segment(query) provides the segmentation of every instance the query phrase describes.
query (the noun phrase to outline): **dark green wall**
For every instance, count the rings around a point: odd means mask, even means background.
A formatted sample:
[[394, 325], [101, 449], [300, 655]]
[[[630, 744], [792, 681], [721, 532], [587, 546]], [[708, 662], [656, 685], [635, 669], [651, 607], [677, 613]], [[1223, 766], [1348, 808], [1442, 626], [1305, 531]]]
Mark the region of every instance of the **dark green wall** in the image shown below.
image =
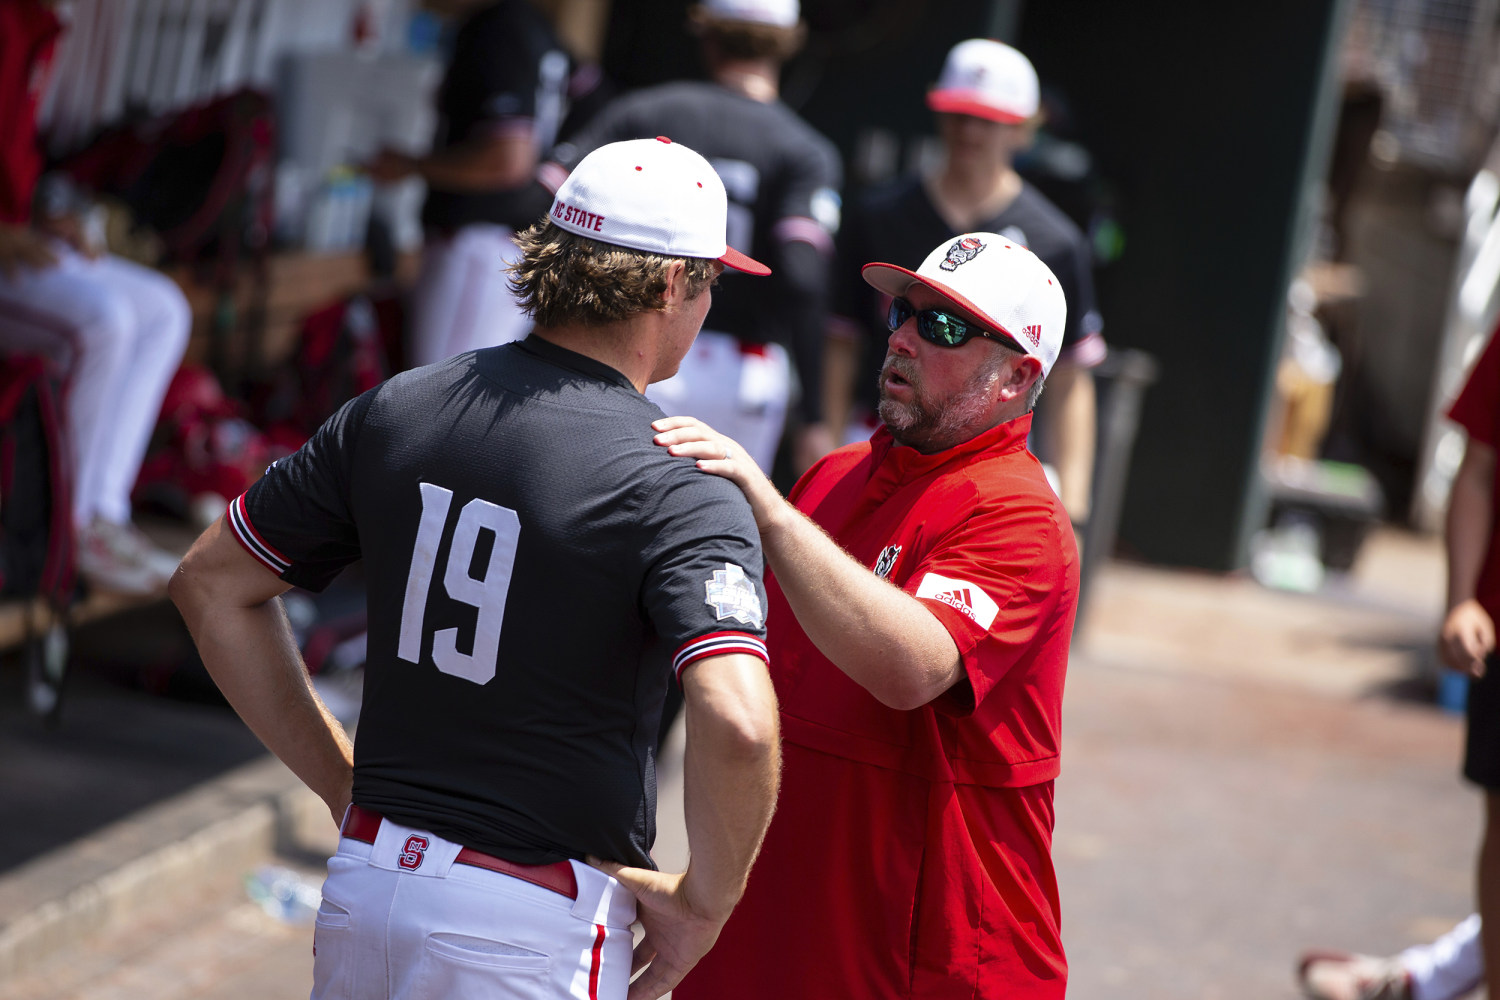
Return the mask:
[[[1110, 343], [1147, 350], [1161, 362], [1160, 380], [1147, 393], [1124, 505], [1120, 539], [1124, 550], [1157, 562], [1224, 569], [1242, 564], [1246, 537], [1264, 519], [1256, 467], [1273, 366], [1279, 347], [1284, 295], [1305, 228], [1303, 191], [1322, 174], [1330, 115], [1319, 119], [1320, 94], [1332, 95], [1327, 71], [1348, 0], [1284, 0], [1252, 5], [1159, 0], [1149, 3], [1053, 0], [1016, 5], [1011, 1], [803, 0], [804, 13], [814, 30], [808, 53], [787, 68], [787, 99], [849, 155], [860, 131], [877, 125], [907, 139], [934, 131], [922, 99], [950, 45], [999, 23], [1020, 25], [1014, 42], [1034, 60], [1045, 87], [1058, 88], [1071, 104], [1074, 134], [1095, 154], [1100, 174], [1113, 186], [1126, 239], [1124, 256], [1100, 273], [1100, 299]], [[696, 71], [692, 44], [680, 28], [686, 0], [616, 0], [606, 63], [628, 83], [642, 84]]]
[[1043, 80], [1062, 83], [1078, 119], [1077, 127], [1118, 192], [1127, 248], [1119, 261], [1099, 275], [1108, 341], [1149, 351], [1161, 362], [1160, 379], [1146, 397], [1119, 533], [1124, 548], [1152, 561], [1224, 569], [1242, 564], [1246, 537], [1265, 517], [1256, 471], [1264, 416], [1280, 341], [1284, 293], [1306, 232], [1303, 191], [1322, 176], [1331, 121], [1327, 72], [1343, 23], [1342, 0], [1285, 0], [1253, 5], [1159, 2], [1148, 4], [1028, 3], [1018, 43], [1034, 61]]

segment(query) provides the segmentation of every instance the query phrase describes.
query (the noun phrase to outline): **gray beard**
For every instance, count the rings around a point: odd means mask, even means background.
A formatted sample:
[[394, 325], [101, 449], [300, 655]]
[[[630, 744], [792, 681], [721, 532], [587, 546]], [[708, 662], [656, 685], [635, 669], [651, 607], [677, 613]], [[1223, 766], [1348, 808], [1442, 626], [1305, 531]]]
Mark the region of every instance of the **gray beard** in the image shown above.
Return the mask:
[[[931, 453], [951, 447], [973, 436], [970, 430], [989, 408], [993, 389], [1000, 373], [998, 366], [986, 365], [976, 370], [963, 387], [938, 408], [923, 399], [923, 386], [912, 362], [905, 357], [888, 357], [881, 374], [877, 412], [897, 443], [912, 447], [924, 453]], [[912, 387], [912, 401], [900, 402], [887, 396], [884, 385], [885, 372], [892, 370], [903, 377]]]

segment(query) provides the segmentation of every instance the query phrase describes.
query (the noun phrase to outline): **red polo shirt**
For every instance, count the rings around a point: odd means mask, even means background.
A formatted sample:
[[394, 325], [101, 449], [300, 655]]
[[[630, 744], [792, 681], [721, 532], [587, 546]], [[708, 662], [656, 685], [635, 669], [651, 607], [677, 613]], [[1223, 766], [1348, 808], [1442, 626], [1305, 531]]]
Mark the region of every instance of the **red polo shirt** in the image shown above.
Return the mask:
[[[1496, 330], [1476, 363], [1462, 391], [1448, 411], [1448, 417], [1463, 427], [1471, 439], [1500, 451], [1500, 330]], [[1480, 604], [1496, 621], [1500, 621], [1500, 529], [1491, 533], [1476, 589], [1476, 597]], [[1500, 502], [1500, 463], [1497, 464], [1492, 496]]]
[[60, 23], [52, 11], [36, 0], [0, 0], [0, 223], [19, 224], [29, 220], [34, 187], [42, 169], [43, 159], [37, 141], [37, 113], [50, 68], [56, 40], [61, 30]]
[[884, 427], [867, 443], [836, 451], [807, 473], [791, 499], [855, 558], [923, 601], [954, 637], [968, 678], [934, 702], [910, 712], [888, 709], [824, 658], [799, 627], [774, 579], [768, 579], [768, 638], [783, 727], [784, 778], [778, 807], [745, 896], [715, 947], [674, 994], [681, 1000], [855, 997], [955, 997], [1062, 998], [1066, 982], [1057, 890], [1050, 854], [1063, 684], [1078, 587], [1078, 560], [1070, 523], [1025, 443], [1031, 421], [1027, 415], [935, 456], [896, 446]]

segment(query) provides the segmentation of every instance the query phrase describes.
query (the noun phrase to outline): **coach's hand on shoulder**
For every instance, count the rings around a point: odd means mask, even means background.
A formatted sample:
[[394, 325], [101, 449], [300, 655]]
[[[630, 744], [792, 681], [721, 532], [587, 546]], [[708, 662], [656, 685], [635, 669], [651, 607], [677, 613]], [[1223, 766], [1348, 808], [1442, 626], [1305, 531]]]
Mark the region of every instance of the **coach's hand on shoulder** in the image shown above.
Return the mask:
[[0, 271], [6, 278], [13, 277], [18, 269], [22, 267], [41, 269], [53, 266], [58, 263], [58, 258], [49, 245], [46, 237], [26, 226], [0, 224]]
[[666, 447], [672, 455], [697, 459], [697, 465], [701, 470], [728, 479], [741, 489], [749, 502], [759, 530], [764, 534], [788, 506], [779, 492], [741, 445], [695, 418], [683, 416], [674, 416], [655, 421], [652, 426], [657, 433], [654, 440], [657, 445]]
[[643, 972], [631, 983], [627, 1000], [655, 1000], [672, 990], [712, 947], [728, 917], [728, 910], [721, 916], [704, 913], [705, 904], [692, 899], [685, 874], [674, 874], [624, 866], [590, 857], [588, 863], [612, 876], [634, 895], [637, 901], [637, 918], [646, 932], [634, 949], [631, 973]]

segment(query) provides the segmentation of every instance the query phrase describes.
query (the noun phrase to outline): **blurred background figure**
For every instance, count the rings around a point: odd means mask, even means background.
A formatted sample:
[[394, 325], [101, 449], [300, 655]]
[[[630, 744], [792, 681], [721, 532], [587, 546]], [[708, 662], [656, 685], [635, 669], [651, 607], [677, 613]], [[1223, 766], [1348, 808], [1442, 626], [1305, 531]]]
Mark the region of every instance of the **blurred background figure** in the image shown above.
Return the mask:
[[1479, 910], [1433, 944], [1413, 948], [1391, 958], [1320, 952], [1303, 957], [1298, 977], [1306, 993], [1318, 1000], [1453, 1000], [1487, 982], [1490, 995], [1500, 995], [1500, 982], [1485, 971], [1500, 968], [1500, 894], [1500, 679], [1494, 670], [1496, 645], [1495, 619], [1500, 612], [1500, 536], [1494, 532], [1497, 470], [1496, 447], [1500, 439], [1500, 338], [1493, 334], [1447, 415], [1467, 433], [1467, 442], [1451, 490], [1444, 538], [1447, 561], [1447, 608], [1437, 645], [1442, 665], [1471, 678], [1467, 703], [1468, 727], [1463, 774], [1484, 791], [1485, 821], [1477, 868]]
[[1484, 961], [1480, 943], [1481, 922], [1478, 914], [1472, 914], [1436, 941], [1407, 949], [1396, 956], [1384, 957], [1335, 952], [1313, 952], [1304, 957], [1299, 967], [1299, 982], [1306, 995], [1316, 1000], [1457, 1000], [1475, 991], [1484, 981]]
[[694, 415], [742, 443], [763, 470], [771, 472], [796, 386], [800, 385], [794, 464], [798, 473], [834, 444], [821, 413], [820, 383], [829, 268], [839, 217], [840, 156], [833, 145], [778, 99], [781, 66], [800, 49], [805, 35], [797, 0], [706, 0], [690, 9], [690, 28], [699, 40], [709, 80], [675, 82], [633, 93], [614, 102], [570, 141], [559, 146], [538, 176], [553, 191], [573, 166], [591, 150], [610, 141], [666, 136], [705, 155], [723, 180], [730, 200], [730, 243], [764, 260], [772, 269], [769, 289], [732, 273], [723, 276], [701, 333], [675, 377], [651, 386], [647, 395], [670, 415]]
[[[366, 168], [376, 182], [391, 183], [419, 175], [429, 187], [421, 218], [426, 235], [421, 269], [414, 293], [408, 352], [410, 363], [422, 366], [465, 351], [519, 339], [530, 325], [506, 287], [504, 269], [519, 257], [512, 233], [531, 224], [548, 208], [531, 183], [540, 152], [553, 146], [568, 110], [573, 66], [548, 20], [525, 0], [428, 0], [427, 8], [461, 20], [454, 37], [451, 57], [436, 99], [440, 120], [431, 151], [418, 157], [390, 148], [382, 149]], [[598, 76], [579, 76], [580, 85]]]
[[63, 374], [65, 437], [70, 447], [74, 519], [78, 532], [78, 569], [87, 581], [105, 590], [144, 594], [162, 589], [178, 560], [154, 545], [132, 524], [130, 498], [164, 395], [186, 349], [190, 325], [189, 307], [179, 287], [160, 273], [104, 252], [103, 232], [87, 198], [62, 179], [42, 178], [43, 157], [38, 141], [37, 112], [63, 25], [47, 0], [0, 0], [0, 121], [7, 123], [0, 144], [0, 353], [45, 355]]
[[1092, 260], [1088, 242], [1076, 225], [1015, 171], [1012, 161], [1031, 144], [1038, 121], [1039, 85], [1033, 66], [1019, 51], [995, 40], [971, 39], [953, 47], [926, 102], [937, 113], [942, 155], [931, 169], [870, 192], [851, 211], [840, 241], [825, 385], [825, 412], [840, 441], [862, 438], [873, 428], [876, 378], [887, 335], [882, 322], [886, 304], [859, 278], [860, 261], [884, 260], [915, 264], [935, 243], [972, 229], [999, 233], [1028, 247], [1050, 267], [1062, 284], [1069, 307], [1063, 349], [1038, 409], [1037, 452], [1052, 465], [1061, 500], [1076, 524], [1088, 517], [1095, 434], [1094, 386], [1088, 369], [1102, 361], [1106, 351], [1093, 292]]

